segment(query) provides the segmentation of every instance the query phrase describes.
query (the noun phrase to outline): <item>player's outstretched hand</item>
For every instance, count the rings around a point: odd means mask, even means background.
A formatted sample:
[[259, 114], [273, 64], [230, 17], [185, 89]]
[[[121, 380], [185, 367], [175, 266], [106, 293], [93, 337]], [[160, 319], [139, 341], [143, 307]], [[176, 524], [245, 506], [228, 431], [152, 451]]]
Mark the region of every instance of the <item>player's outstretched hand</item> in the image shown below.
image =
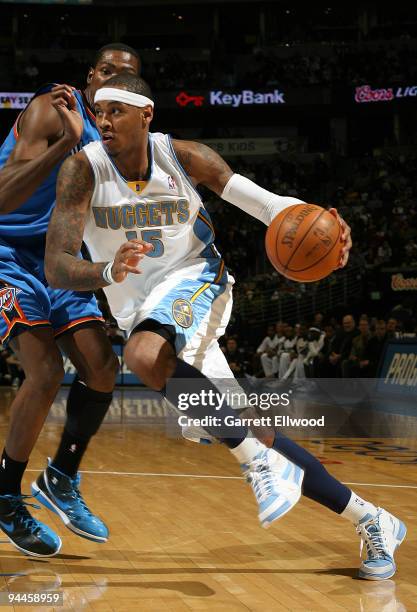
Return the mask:
[[151, 244], [138, 239], [134, 239], [122, 244], [116, 253], [111, 271], [112, 276], [115, 282], [119, 283], [123, 281], [129, 273], [136, 274], [141, 274], [141, 272], [138, 268], [138, 266], [145, 255], [154, 248]]
[[65, 84], [60, 84], [51, 89], [51, 102], [52, 104], [59, 114], [63, 124], [63, 138], [67, 139], [74, 146], [80, 141], [83, 130], [83, 122], [81, 116], [77, 111], [75, 95], [73, 94], [74, 88]]
[[342, 219], [335, 208], [332, 208], [328, 211], [336, 218], [340, 224], [342, 229], [341, 241], [343, 242], [343, 247], [341, 251], [341, 257], [340, 262], [338, 268], [342, 268], [346, 266], [349, 256], [349, 252], [352, 246], [351, 233], [351, 229], [349, 225]]

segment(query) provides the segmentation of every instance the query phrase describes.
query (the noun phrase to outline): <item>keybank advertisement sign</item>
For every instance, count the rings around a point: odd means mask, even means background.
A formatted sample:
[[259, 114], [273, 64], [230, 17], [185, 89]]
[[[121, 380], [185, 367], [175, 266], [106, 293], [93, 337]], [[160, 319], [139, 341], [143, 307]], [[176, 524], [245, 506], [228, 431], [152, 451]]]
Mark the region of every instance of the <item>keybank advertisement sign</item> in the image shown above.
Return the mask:
[[237, 91], [227, 92], [223, 90], [212, 90], [202, 94], [191, 94], [185, 91], [179, 92], [176, 97], [176, 102], [179, 107], [200, 107], [204, 106], [221, 107], [230, 107], [235, 108], [256, 105], [277, 105], [286, 104], [285, 93], [277, 89], [271, 91], [259, 92], [249, 89], [246, 89]]
[[[417, 399], [417, 338], [415, 339], [392, 340], [388, 343], [380, 366], [379, 379], [377, 385], [378, 392], [393, 394], [411, 397]], [[417, 413], [417, 403], [416, 405], [416, 415]]]

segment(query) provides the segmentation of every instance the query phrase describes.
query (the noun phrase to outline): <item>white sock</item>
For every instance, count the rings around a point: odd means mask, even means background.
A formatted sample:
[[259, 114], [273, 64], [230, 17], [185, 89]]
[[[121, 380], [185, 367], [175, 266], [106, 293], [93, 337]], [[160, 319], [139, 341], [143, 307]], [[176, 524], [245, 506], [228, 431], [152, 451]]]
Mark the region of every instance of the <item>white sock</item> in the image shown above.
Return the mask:
[[364, 500], [352, 491], [350, 499], [345, 509], [340, 515], [345, 518], [351, 522], [355, 525], [357, 525], [368, 515], [375, 516], [378, 511], [376, 507], [371, 503]]
[[230, 449], [231, 453], [236, 457], [237, 461], [241, 464], [246, 463], [250, 463], [257, 454], [262, 451], [266, 449], [266, 446], [255, 438], [251, 437], [246, 437], [237, 447]]

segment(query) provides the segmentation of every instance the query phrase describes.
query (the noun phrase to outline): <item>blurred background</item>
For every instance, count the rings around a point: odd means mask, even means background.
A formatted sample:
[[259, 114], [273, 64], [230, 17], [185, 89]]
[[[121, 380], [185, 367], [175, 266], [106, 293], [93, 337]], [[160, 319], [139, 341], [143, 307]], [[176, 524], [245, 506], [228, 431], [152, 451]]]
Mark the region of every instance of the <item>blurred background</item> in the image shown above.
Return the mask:
[[[345, 376], [376, 375], [388, 339], [413, 341], [416, 331], [417, 266], [417, 183], [415, 147], [417, 136], [417, 5], [358, 1], [313, 3], [237, 1], [209, 2], [154, 1], [0, 2], [0, 137], [4, 138], [34, 90], [45, 82], [66, 82], [82, 89], [96, 50], [108, 42], [121, 41], [139, 50], [143, 65], [142, 74], [155, 93], [156, 105], [153, 131], [170, 132], [174, 137], [201, 140], [218, 150], [235, 170], [272, 191], [337, 208], [351, 226], [354, 245], [347, 268], [315, 284], [292, 283], [276, 273], [266, 259], [264, 248], [265, 226], [208, 192], [202, 192], [217, 231], [217, 245], [236, 280], [233, 316], [226, 336], [221, 343], [236, 374], [284, 376], [294, 359], [302, 360], [307, 375]], [[5, 351], [0, 359], [0, 378], [18, 386], [21, 375], [13, 357]], [[123, 336], [117, 331], [103, 301], [109, 333], [116, 344], [123, 345]], [[335, 369], [329, 358], [336, 350], [341, 357]], [[317, 354], [307, 359], [313, 341], [319, 344]], [[281, 364], [283, 352], [291, 357]], [[294, 367], [288, 376], [298, 375]]]

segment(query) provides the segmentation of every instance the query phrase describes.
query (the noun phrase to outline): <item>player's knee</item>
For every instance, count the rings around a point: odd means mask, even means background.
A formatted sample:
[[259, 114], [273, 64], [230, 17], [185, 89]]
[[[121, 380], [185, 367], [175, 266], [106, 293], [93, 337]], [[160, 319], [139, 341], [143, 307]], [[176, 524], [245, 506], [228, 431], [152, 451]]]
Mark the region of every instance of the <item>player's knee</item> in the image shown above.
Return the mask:
[[116, 377], [120, 367], [119, 361], [113, 350], [110, 349], [99, 353], [89, 360], [87, 367], [84, 369], [79, 369], [78, 372], [80, 379], [84, 381], [89, 387], [96, 388], [103, 391], [110, 391], [114, 386]]
[[157, 391], [161, 391], [166, 385], [168, 379], [172, 374], [174, 365], [171, 363], [177, 359], [167, 356], [163, 359], [159, 358], [154, 358], [145, 350], [133, 350], [127, 345], [124, 355], [124, 360], [128, 368], [136, 374], [145, 385]]
[[35, 362], [29, 370], [24, 373], [28, 382], [32, 382], [36, 389], [46, 392], [56, 393], [63, 379], [65, 372], [63, 366], [62, 359], [50, 356], [46, 356], [43, 360]]
[[114, 382], [120, 367], [119, 361], [113, 350], [109, 350], [106, 354], [103, 355], [101, 359], [99, 364], [94, 369], [95, 373], [99, 375], [103, 379], [109, 382], [112, 381]]
[[141, 381], [147, 386], [156, 391], [161, 391], [166, 386], [167, 378], [165, 369], [157, 368], [155, 363], [144, 356], [134, 360], [134, 362], [130, 364], [128, 359], [124, 359], [127, 365], [132, 371], [134, 371]]

